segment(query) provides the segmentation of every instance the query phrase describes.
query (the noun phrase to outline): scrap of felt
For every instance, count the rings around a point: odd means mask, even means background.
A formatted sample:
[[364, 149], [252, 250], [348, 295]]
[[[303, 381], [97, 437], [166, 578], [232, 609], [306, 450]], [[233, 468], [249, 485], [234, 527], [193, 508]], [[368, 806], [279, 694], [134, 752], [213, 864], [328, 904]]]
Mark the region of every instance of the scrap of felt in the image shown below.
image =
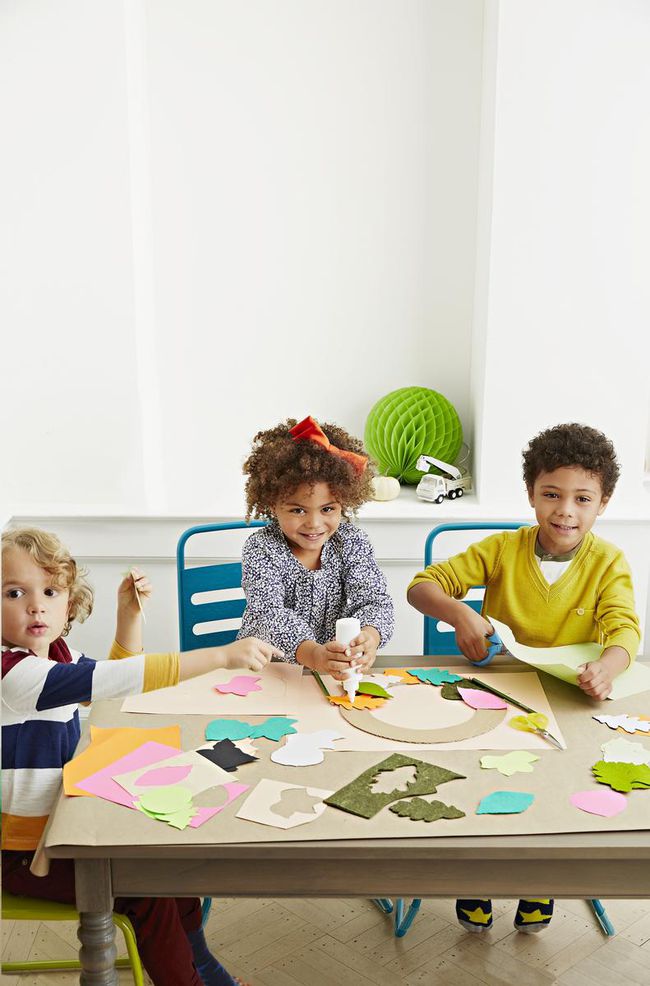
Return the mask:
[[315, 765], [324, 761], [324, 749], [335, 750], [334, 741], [342, 738], [340, 734], [332, 730], [322, 730], [310, 734], [306, 733], [298, 733], [287, 736], [284, 746], [274, 751], [271, 755], [271, 761], [290, 766], [304, 766]]
[[570, 796], [570, 801], [573, 806], [583, 811], [605, 817], [612, 817], [622, 812], [627, 806], [627, 800], [623, 794], [609, 789], [600, 789], [577, 792]]
[[[365, 818], [371, 818], [383, 808], [397, 800], [415, 795], [436, 793], [437, 785], [456, 779], [463, 779], [464, 775], [458, 774], [445, 768], [422, 761], [415, 758], [396, 753], [365, 771], [352, 781], [326, 799], [326, 804]], [[415, 778], [402, 789], [397, 788], [388, 793], [374, 792], [370, 789], [380, 773], [395, 771], [396, 769], [410, 766], [415, 767]]]
[[608, 741], [600, 746], [603, 753], [603, 759], [607, 762], [616, 762], [634, 764], [650, 764], [650, 749], [639, 743], [632, 742], [622, 737]]
[[487, 769], [497, 769], [503, 776], [511, 776], [515, 773], [520, 772], [532, 772], [533, 768], [533, 763], [540, 759], [538, 755], [525, 751], [512, 751], [503, 755], [487, 755], [482, 757], [480, 761], [481, 767]]
[[453, 819], [465, 817], [465, 813], [454, 806], [449, 806], [437, 800], [430, 802], [418, 797], [407, 800], [401, 800], [390, 806], [389, 810], [402, 817], [407, 817], [414, 821], [432, 822], [441, 819]]
[[383, 673], [387, 676], [395, 678], [400, 678], [404, 684], [415, 685], [419, 683], [417, 679], [406, 670], [401, 668], [394, 668], [390, 669], [385, 669]]
[[495, 791], [481, 799], [475, 814], [511, 814], [520, 813], [526, 810], [534, 802], [534, 795], [526, 792], [504, 791]]
[[466, 689], [458, 685], [458, 691], [466, 705], [474, 709], [507, 709], [507, 704], [504, 700], [488, 691], [483, 691], [479, 689]]
[[226, 739], [216, 743], [213, 747], [209, 748], [197, 749], [196, 752], [229, 773], [235, 771], [239, 766], [256, 761], [258, 758], [243, 751], [230, 740]]
[[362, 681], [358, 685], [356, 690], [357, 694], [366, 695], [387, 699], [392, 698], [392, 695], [384, 688], [374, 682]]
[[616, 729], [620, 728], [626, 732], [632, 734], [636, 732], [650, 733], [650, 721], [640, 717], [630, 716], [626, 714], [621, 714], [616, 716], [610, 715], [596, 715], [592, 717], [597, 721], [606, 725], [612, 729]]
[[80, 794], [90, 796], [97, 796], [109, 801], [129, 807], [133, 807], [133, 799], [112, 777], [113, 773], [121, 773], [145, 767], [158, 762], [163, 761], [176, 754], [178, 750], [170, 746], [152, 741], [150, 741], [124, 755], [124, 756], [91, 775], [78, 781], [77, 785]]
[[346, 709], [377, 709], [382, 707], [385, 703], [386, 699], [369, 695], [356, 695], [352, 703], [347, 696], [338, 696], [330, 695], [329, 700], [331, 704], [340, 706]]
[[634, 789], [650, 789], [650, 767], [646, 764], [637, 764], [610, 762], [600, 760], [592, 768], [595, 777], [598, 782], [607, 785], [616, 791], [628, 792]]
[[78, 782], [98, 772], [149, 741], [154, 741], [180, 751], [181, 744], [179, 724], [166, 727], [148, 728], [131, 727], [109, 728], [91, 726], [91, 742], [89, 746], [65, 764], [63, 771], [64, 793], [68, 795], [81, 796], [89, 794], [77, 786]]
[[215, 690], [223, 694], [234, 694], [243, 697], [247, 696], [251, 692], [263, 691], [261, 687], [258, 683], [260, 680], [260, 676], [246, 676], [242, 675], [233, 677], [229, 682], [221, 683], [214, 686]]
[[447, 670], [436, 668], [422, 669], [424, 668], [418, 668], [414, 669], [409, 669], [409, 674], [415, 677], [422, 683], [427, 683], [438, 686], [444, 683], [454, 683], [462, 681], [462, 676], [458, 675]]

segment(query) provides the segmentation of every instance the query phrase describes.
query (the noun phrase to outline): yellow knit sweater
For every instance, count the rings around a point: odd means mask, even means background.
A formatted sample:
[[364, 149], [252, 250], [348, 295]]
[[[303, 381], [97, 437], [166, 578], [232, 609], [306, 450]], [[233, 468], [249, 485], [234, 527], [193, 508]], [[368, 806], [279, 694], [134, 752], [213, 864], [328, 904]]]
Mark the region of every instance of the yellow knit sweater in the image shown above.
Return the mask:
[[640, 642], [639, 620], [635, 612], [631, 574], [623, 553], [619, 549], [589, 532], [568, 568], [554, 584], [548, 584], [542, 574], [534, 552], [539, 527], [533, 526], [495, 534], [471, 546], [465, 551], [416, 575], [409, 587], [430, 581], [439, 585], [446, 594], [455, 598], [463, 598], [470, 587], [486, 585], [482, 612], [508, 625], [520, 643], [531, 646], [554, 646], [585, 642], [598, 642], [607, 647], [615, 645], [623, 647], [634, 661]]

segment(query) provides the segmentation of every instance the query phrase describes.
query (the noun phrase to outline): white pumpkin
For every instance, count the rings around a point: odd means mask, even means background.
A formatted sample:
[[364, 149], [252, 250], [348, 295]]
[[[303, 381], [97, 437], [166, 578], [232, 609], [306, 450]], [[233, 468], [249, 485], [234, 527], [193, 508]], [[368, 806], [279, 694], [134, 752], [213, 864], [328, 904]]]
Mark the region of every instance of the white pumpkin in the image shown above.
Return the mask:
[[395, 477], [379, 476], [372, 479], [373, 497], [374, 501], [388, 501], [394, 499], [399, 496], [400, 490], [400, 483]]

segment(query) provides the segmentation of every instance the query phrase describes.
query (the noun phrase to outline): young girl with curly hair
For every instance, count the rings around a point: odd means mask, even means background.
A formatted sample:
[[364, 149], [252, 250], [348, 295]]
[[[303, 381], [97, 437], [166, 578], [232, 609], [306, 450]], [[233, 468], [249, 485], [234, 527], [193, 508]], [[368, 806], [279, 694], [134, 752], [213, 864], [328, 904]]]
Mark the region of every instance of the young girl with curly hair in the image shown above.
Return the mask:
[[[372, 497], [371, 480], [374, 472], [360, 441], [333, 424], [317, 424], [310, 416], [298, 424], [292, 418], [274, 428], [256, 434], [250, 456], [245, 462], [247, 515], [270, 520], [268, 526], [252, 535], [244, 546], [242, 562], [246, 607], [239, 636], [255, 635], [283, 651], [284, 659], [342, 680], [353, 662], [361, 672], [373, 665], [378, 649], [391, 640], [394, 624], [393, 605], [367, 535], [351, 521], [351, 513]], [[337, 618], [358, 617], [362, 631], [346, 646], [335, 641], [335, 629]]]

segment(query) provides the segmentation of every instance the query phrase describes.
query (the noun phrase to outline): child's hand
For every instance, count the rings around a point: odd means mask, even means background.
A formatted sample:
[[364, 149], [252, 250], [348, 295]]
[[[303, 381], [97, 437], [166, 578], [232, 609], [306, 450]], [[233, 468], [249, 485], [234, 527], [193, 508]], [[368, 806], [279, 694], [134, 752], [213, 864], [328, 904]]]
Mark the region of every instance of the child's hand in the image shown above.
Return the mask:
[[605, 649], [598, 660], [589, 663], [578, 668], [578, 685], [586, 694], [597, 700], [605, 700], [611, 691], [614, 678], [626, 670], [630, 663], [630, 658], [626, 650], [620, 646], [614, 645]]
[[357, 636], [351, 641], [346, 650], [346, 656], [351, 656], [355, 661], [359, 669], [362, 673], [366, 673], [372, 666], [375, 662], [380, 641], [380, 637], [378, 632], [373, 626], [365, 626]]
[[463, 605], [463, 609], [467, 611], [459, 614], [455, 626], [456, 644], [466, 658], [472, 661], [480, 661], [486, 657], [488, 645], [485, 638], [493, 633], [494, 629], [489, 622], [467, 605]]
[[132, 568], [119, 585], [117, 594], [118, 604], [118, 615], [136, 617], [140, 615], [140, 607], [138, 603], [138, 593], [140, 598], [140, 602], [143, 606], [152, 594], [152, 586], [148, 577], [136, 568]]
[[362, 658], [357, 658], [349, 653], [349, 648], [333, 639], [324, 645], [313, 643], [310, 650], [307, 667], [321, 674], [328, 674], [338, 681], [343, 681], [352, 667], [361, 662]]
[[239, 639], [221, 648], [224, 653], [225, 661], [221, 666], [231, 669], [243, 669], [258, 672], [263, 670], [272, 657], [282, 657], [282, 652], [269, 643], [254, 637]]

